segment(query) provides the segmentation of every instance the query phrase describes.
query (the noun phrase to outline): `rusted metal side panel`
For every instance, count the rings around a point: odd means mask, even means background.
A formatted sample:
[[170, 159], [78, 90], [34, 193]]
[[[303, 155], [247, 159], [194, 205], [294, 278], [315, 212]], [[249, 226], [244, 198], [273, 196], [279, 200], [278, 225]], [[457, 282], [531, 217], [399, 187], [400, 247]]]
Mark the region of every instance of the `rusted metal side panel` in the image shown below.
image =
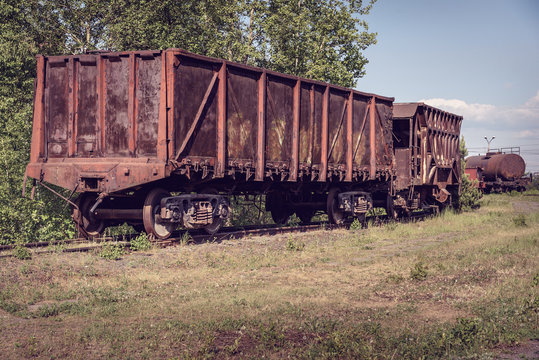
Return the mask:
[[378, 168], [382, 170], [387, 170], [391, 167], [392, 161], [392, 146], [393, 142], [392, 127], [392, 106], [386, 102], [377, 101], [375, 106], [377, 119], [376, 124], [376, 163]]
[[437, 185], [439, 189], [444, 189], [448, 185], [456, 185], [460, 184], [460, 157], [459, 142], [460, 128], [462, 117], [444, 111], [427, 105], [422, 103], [413, 103], [409, 104], [395, 104], [394, 118], [399, 119], [412, 119], [412, 123], [420, 129], [420, 135], [416, 140], [416, 131], [414, 131], [412, 144], [420, 143], [420, 149], [419, 154], [413, 153], [413, 160], [414, 164], [419, 158], [421, 162], [420, 169], [420, 181], [417, 185]]
[[387, 122], [393, 100], [315, 81], [189, 53], [180, 49], [92, 54], [43, 58], [41, 74], [46, 74], [46, 81], [36, 81], [35, 144], [41, 145], [37, 133], [43, 134], [42, 151], [34, 150], [28, 172], [30, 177], [39, 177], [42, 171], [44, 180], [70, 189], [80, 186], [77, 191], [113, 192], [160, 179], [173, 173], [190, 176], [195, 172], [204, 171], [199, 175], [235, 179], [240, 175], [244, 181], [362, 181], [379, 178], [391, 169], [386, 157], [391, 144], [386, 144], [391, 127]]
[[329, 102], [328, 127], [329, 142], [328, 157], [328, 163], [331, 164], [331, 169], [337, 169], [339, 164], [341, 164], [345, 162], [344, 156], [346, 148], [346, 125], [345, 125], [347, 101], [346, 93], [338, 91], [330, 91]]
[[353, 109], [353, 102], [354, 96], [353, 92], [349, 92], [347, 99], [347, 104], [346, 127], [346, 171], [345, 182], [352, 182], [353, 170]]
[[74, 152], [73, 156], [86, 157], [97, 155], [98, 151], [98, 140], [99, 136], [98, 115], [99, 111], [98, 94], [98, 69], [96, 56], [87, 56], [79, 58], [76, 74], [76, 88], [75, 92], [76, 104], [74, 134], [75, 141]]
[[44, 131], [44, 110], [43, 105], [45, 74], [45, 58], [42, 56], [37, 56], [37, 70], [34, 100], [33, 125], [32, 132], [32, 139], [30, 161], [32, 163], [36, 163], [38, 159], [44, 157], [44, 148], [45, 144]]
[[293, 96], [295, 83], [286, 78], [279, 77], [272, 75], [268, 75], [267, 100], [268, 105], [266, 133], [266, 164], [277, 168], [288, 167], [291, 159], [292, 138], [293, 132], [292, 128], [293, 122]]
[[400, 148], [395, 150], [396, 172], [396, 178], [395, 185], [397, 190], [406, 189], [409, 185], [411, 174], [410, 164], [411, 164], [411, 148]]
[[238, 69], [228, 66], [227, 103], [227, 127], [226, 150], [228, 158], [240, 160], [244, 163], [254, 164], [256, 160], [257, 144], [257, 138], [259, 122], [258, 117], [259, 98], [258, 93], [260, 90], [260, 77], [258, 73]]
[[330, 89], [329, 85], [325, 87], [324, 92], [322, 103], [322, 112], [321, 135], [321, 154], [319, 170], [319, 181], [325, 182], [327, 178], [328, 160], [328, 138], [329, 116], [329, 107]]
[[226, 140], [227, 126], [226, 122], [227, 118], [227, 106], [226, 102], [227, 94], [227, 67], [225, 62], [223, 62], [220, 67], [219, 72], [218, 101], [218, 106], [217, 113], [218, 111], [217, 130], [217, 156], [214, 175], [216, 177], [223, 177], [225, 172], [226, 164]]
[[47, 143], [45, 157], [50, 158], [60, 158], [68, 156], [68, 124], [70, 120], [70, 111], [69, 107], [70, 103], [69, 96], [70, 92], [68, 58], [60, 57], [50, 57], [47, 63], [46, 75], [47, 77], [45, 91], [45, 131]]
[[136, 119], [135, 123], [136, 145], [136, 155], [153, 157], [158, 155], [158, 139], [159, 131], [160, 107], [161, 86], [162, 82], [161, 78], [162, 74], [162, 56], [136, 56], [136, 79], [135, 102], [135, 109]]
[[296, 182], [298, 177], [299, 161], [299, 150], [300, 138], [299, 140], [300, 132], [299, 130], [300, 126], [300, 112], [301, 90], [301, 82], [298, 78], [294, 86], [293, 93], [293, 110], [291, 151], [290, 170], [289, 181]]
[[167, 125], [167, 150], [169, 158], [174, 156], [176, 133], [175, 120], [174, 122], [175, 110], [174, 102], [175, 96], [175, 88], [176, 70], [180, 63], [179, 59], [175, 55], [172, 51], [165, 52], [166, 64], [166, 95]]
[[[173, 153], [177, 155], [182, 150], [182, 157], [196, 156], [203, 157], [214, 157], [219, 153], [218, 157], [224, 162], [225, 133], [226, 111], [226, 95], [223, 91], [226, 87], [226, 69], [222, 70], [212, 64], [200, 62], [184, 56], [175, 58], [179, 66], [174, 66], [174, 91], [173, 106], [174, 112], [173, 121], [175, 149]], [[218, 84], [214, 89], [213, 84]], [[180, 148], [185, 144], [184, 149]], [[197, 125], [192, 128], [193, 124]]]
[[376, 115], [375, 110], [376, 112], [376, 107], [375, 98], [373, 97], [369, 105], [369, 132], [370, 138], [369, 136], [370, 142], [370, 160], [369, 162], [370, 166], [370, 170], [369, 179], [375, 179], [376, 169]]
[[131, 123], [129, 116], [129, 96], [130, 88], [129, 83], [130, 71], [129, 64], [130, 66], [129, 56], [110, 56], [105, 59], [105, 76], [106, 90], [104, 94], [105, 98], [105, 155], [108, 157], [130, 157], [129, 139], [132, 139], [132, 133], [130, 133]]
[[157, 159], [163, 163], [167, 161], [168, 151], [168, 142], [169, 136], [167, 122], [167, 58], [165, 54], [161, 54], [160, 71], [160, 83], [158, 124], [157, 137]]
[[160, 97], [167, 94], [161, 91], [162, 71], [159, 51], [153, 52], [107, 53], [98, 55], [88, 54], [68, 56], [38, 57], [38, 78], [36, 82], [36, 91], [34, 131], [34, 142], [42, 151], [36, 150], [26, 171], [29, 176], [72, 190], [106, 192], [115, 191], [159, 179], [165, 176], [165, 157], [159, 165], [156, 157]]
[[258, 81], [258, 92], [257, 107], [258, 111], [257, 116], [257, 148], [255, 181], [263, 181], [265, 176], [265, 151], [266, 117], [266, 92], [267, 82], [266, 73], [264, 70], [260, 75]]

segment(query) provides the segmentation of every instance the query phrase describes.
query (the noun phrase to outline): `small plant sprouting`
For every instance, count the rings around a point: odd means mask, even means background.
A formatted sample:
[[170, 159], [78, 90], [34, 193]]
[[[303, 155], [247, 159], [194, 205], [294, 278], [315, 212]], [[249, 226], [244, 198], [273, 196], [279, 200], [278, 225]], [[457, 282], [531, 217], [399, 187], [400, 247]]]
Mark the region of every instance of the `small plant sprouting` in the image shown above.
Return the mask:
[[14, 249], [13, 252], [13, 256], [21, 260], [26, 260], [31, 259], [31, 252], [26, 247], [21, 244], [17, 244]]
[[410, 271], [410, 277], [415, 280], [421, 281], [426, 279], [428, 272], [427, 273], [428, 267], [428, 266], [424, 264], [424, 263], [420, 261], [419, 263], [418, 261]]
[[188, 245], [188, 244], [193, 242], [193, 240], [191, 236], [188, 231], [185, 231], [182, 235], [180, 239], [180, 240], [179, 244], [182, 246]]
[[305, 246], [305, 243], [301, 241], [295, 240], [294, 240], [291, 235], [288, 240], [286, 245], [286, 249], [290, 251], [300, 251], [304, 250]]
[[148, 236], [146, 233], [140, 233], [139, 235], [132, 239], [131, 238], [130, 245], [130, 249], [134, 251], [144, 251], [149, 250], [152, 246], [151, 242], [149, 241]]
[[524, 214], [520, 214], [513, 218], [513, 223], [518, 227], [523, 227], [527, 226], [526, 220], [526, 216]]
[[349, 229], [352, 231], [362, 230], [362, 224], [359, 220], [358, 218], [355, 218], [351, 224]]
[[294, 227], [299, 225], [301, 221], [296, 215], [297, 214], [293, 214], [288, 220], [288, 222], [287, 222], [290, 227]]
[[117, 260], [121, 258], [121, 257], [124, 253], [124, 249], [123, 245], [116, 243], [105, 243], [102, 248], [99, 254], [100, 257], [111, 260]]

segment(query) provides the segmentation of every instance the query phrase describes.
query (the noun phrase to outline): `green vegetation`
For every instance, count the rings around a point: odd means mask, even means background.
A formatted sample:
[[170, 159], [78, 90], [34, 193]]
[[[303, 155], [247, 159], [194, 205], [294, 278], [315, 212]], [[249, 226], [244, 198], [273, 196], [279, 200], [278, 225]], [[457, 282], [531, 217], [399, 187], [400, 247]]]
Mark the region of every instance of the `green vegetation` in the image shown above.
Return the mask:
[[13, 250], [13, 255], [18, 259], [22, 260], [26, 260], [31, 259], [31, 254], [29, 250], [22, 244], [17, 244]]
[[[503, 349], [538, 337], [539, 260], [536, 255], [539, 247], [539, 199], [524, 195], [488, 195], [483, 198], [479, 209], [463, 213], [446, 211], [440, 216], [414, 222], [370, 227], [361, 231], [338, 230], [259, 237], [155, 249], [150, 255], [132, 252], [113, 262], [92, 253], [50, 253], [22, 262], [14, 258], [0, 258], [0, 328], [3, 338], [0, 351], [5, 358], [70, 358], [74, 352], [85, 358], [315, 358], [417, 359], [422, 358], [496, 358]], [[526, 227], [513, 222], [520, 214], [525, 218]]]
[[146, 233], [142, 233], [137, 236], [131, 239], [130, 244], [129, 246], [131, 250], [136, 251], [145, 251], [151, 249], [152, 245], [148, 238], [148, 236]]
[[125, 252], [123, 244], [119, 244], [114, 242], [110, 242], [108, 243], [104, 243], [99, 253], [99, 256], [105, 259], [114, 260], [119, 260]]
[[415, 280], [424, 280], [427, 278], [428, 272], [428, 266], [426, 265], [422, 262], [417, 262], [414, 266], [410, 271], [410, 277]]
[[290, 235], [286, 244], [286, 249], [292, 251], [300, 251], [304, 250], [305, 246], [305, 243], [299, 240], [295, 239], [294, 239], [292, 235]]
[[478, 190], [474, 181], [470, 180], [468, 176], [465, 173], [465, 159], [468, 155], [468, 151], [466, 147], [465, 141], [463, 136], [461, 136], [460, 143], [461, 171], [461, 192], [458, 203], [456, 208], [463, 210], [467, 210], [475, 208], [479, 205], [479, 201], [482, 197], [482, 193]]

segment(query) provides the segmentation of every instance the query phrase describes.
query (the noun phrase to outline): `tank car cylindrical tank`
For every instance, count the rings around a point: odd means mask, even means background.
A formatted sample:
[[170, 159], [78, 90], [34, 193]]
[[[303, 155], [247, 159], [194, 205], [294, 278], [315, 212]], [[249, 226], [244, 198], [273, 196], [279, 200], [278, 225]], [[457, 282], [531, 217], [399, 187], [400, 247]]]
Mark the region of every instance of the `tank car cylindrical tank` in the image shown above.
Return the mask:
[[499, 178], [506, 180], [512, 180], [520, 178], [524, 175], [526, 166], [522, 157], [517, 154], [500, 154], [495, 154], [475, 156], [468, 157], [466, 160], [466, 168], [481, 168], [483, 177], [486, 181], [493, 181]]

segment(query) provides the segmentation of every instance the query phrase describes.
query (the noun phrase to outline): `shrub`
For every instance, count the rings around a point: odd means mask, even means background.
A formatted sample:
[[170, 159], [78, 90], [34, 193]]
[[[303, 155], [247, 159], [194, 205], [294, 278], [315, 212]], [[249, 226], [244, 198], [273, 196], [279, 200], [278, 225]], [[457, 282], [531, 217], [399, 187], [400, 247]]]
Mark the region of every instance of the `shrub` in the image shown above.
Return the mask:
[[470, 180], [466, 174], [462, 173], [461, 192], [458, 203], [457, 204], [457, 208], [461, 210], [466, 210], [475, 208], [479, 205], [479, 201], [482, 197], [482, 193], [478, 189], [475, 184], [475, 181]]
[[14, 248], [13, 252], [13, 256], [21, 260], [24, 260], [31, 259], [31, 254], [29, 250], [21, 244], [19, 244]]
[[116, 243], [105, 243], [102, 247], [102, 248], [99, 254], [100, 257], [111, 260], [117, 260], [121, 258], [121, 257], [124, 253], [124, 249], [123, 245]]
[[513, 218], [513, 223], [518, 227], [523, 227], [527, 226], [526, 219], [525, 215], [524, 214], [520, 214]]
[[193, 238], [191, 236], [188, 231], [185, 231], [182, 235], [180, 239], [180, 245], [185, 246], [183, 245], [188, 245], [188, 244], [193, 242]]
[[423, 263], [424, 262], [417, 262], [411, 270], [410, 272], [410, 276], [412, 279], [421, 281], [425, 279], [426, 279], [428, 273], [427, 272], [428, 266]]
[[144, 251], [149, 250], [152, 246], [151, 242], [150, 242], [146, 233], [141, 233], [136, 237], [130, 240], [130, 249], [134, 251]]
[[355, 218], [351, 224], [350, 226], [350, 230], [354, 231], [361, 230], [362, 228], [362, 224], [359, 220], [358, 218]]
[[289, 238], [286, 245], [286, 249], [290, 251], [300, 251], [304, 250], [305, 246], [305, 243], [295, 240], [291, 237], [289, 237]]

